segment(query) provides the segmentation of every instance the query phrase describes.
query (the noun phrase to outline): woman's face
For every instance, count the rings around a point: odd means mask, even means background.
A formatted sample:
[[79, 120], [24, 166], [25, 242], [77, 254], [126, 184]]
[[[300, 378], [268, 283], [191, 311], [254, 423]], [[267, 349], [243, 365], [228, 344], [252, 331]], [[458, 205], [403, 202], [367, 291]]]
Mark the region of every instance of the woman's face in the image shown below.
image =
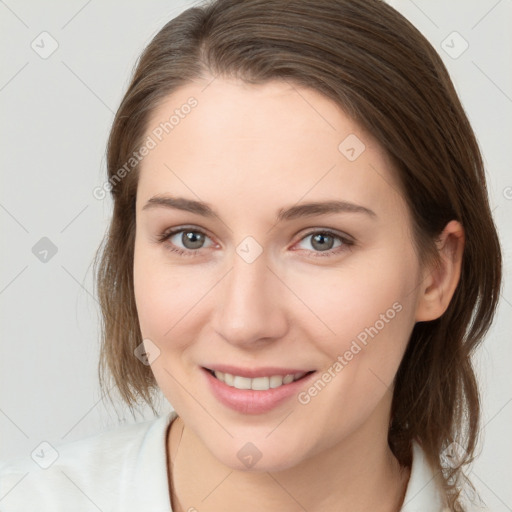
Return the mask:
[[[410, 216], [381, 146], [329, 100], [315, 91], [278, 82], [255, 86], [218, 78], [211, 83], [192, 83], [175, 92], [153, 112], [149, 125], [137, 192], [134, 279], [136, 302], [143, 337], [157, 383], [186, 425], [220, 462], [232, 468], [274, 470], [289, 468], [326, 449], [364, 439], [386, 440], [393, 381], [415, 321], [422, 272], [413, 245]], [[224, 383], [205, 369], [218, 369], [228, 374]], [[290, 373], [297, 377], [311, 371], [303, 378], [288, 384]]]

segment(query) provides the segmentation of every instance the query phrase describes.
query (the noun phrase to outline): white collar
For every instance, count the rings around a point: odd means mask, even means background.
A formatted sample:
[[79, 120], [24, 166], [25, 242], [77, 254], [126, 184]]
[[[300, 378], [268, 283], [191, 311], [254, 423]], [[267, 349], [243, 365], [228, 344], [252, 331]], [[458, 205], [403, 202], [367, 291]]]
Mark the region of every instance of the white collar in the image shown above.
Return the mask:
[[402, 508], [400, 512], [449, 512], [443, 497], [443, 493], [440, 478], [438, 474], [434, 473], [427, 460], [424, 451], [416, 441], [413, 441], [412, 465], [408, 484]]

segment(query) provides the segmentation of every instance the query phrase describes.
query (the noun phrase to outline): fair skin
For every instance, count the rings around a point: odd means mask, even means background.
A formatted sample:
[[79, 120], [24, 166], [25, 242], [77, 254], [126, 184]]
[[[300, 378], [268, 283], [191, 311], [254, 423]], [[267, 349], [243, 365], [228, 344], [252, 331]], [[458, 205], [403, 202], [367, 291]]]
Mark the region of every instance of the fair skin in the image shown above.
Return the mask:
[[[260, 511], [358, 511], [395, 512], [400, 509], [409, 476], [399, 465], [387, 443], [393, 381], [415, 322], [438, 318], [446, 309], [458, 283], [464, 238], [460, 223], [450, 221], [438, 241], [442, 265], [437, 269], [421, 267], [413, 245], [410, 215], [387, 157], [378, 143], [331, 101], [315, 91], [278, 82], [254, 86], [217, 77], [206, 89], [207, 81], [189, 84], [172, 93], [151, 115], [148, 134], [193, 95], [199, 103], [142, 161], [137, 193], [134, 274], [135, 295], [142, 334], [161, 350], [151, 367], [159, 386], [180, 417], [170, 427], [167, 445], [173, 511], [213, 512], [229, 510]], [[266, 412], [248, 415], [222, 404], [207, 386], [203, 365], [226, 364], [244, 368], [274, 366], [315, 371], [301, 390], [306, 391], [351, 345], [358, 335], [392, 309], [393, 318], [379, 324], [378, 333], [307, 403], [300, 403], [297, 394]], [[278, 211], [301, 203], [342, 200], [373, 210], [374, 214], [343, 211], [275, 221]], [[209, 217], [156, 204], [146, 206], [154, 196], [173, 196], [208, 203], [217, 215]], [[337, 147], [351, 133], [366, 145], [364, 151], [352, 162]], [[250, 263], [236, 252], [238, 245], [250, 235], [263, 251]], [[204, 243], [192, 245], [180, 232], [162, 243], [156, 238], [171, 229], [184, 226], [185, 233], [205, 232]], [[253, 467], [246, 466], [236, 454], [250, 441], [262, 456]], [[354, 242], [351, 246], [336, 236], [322, 245], [314, 241], [314, 232], [327, 229]], [[186, 252], [187, 256], [171, 251], [172, 246]], [[333, 253], [322, 257], [322, 246]]]

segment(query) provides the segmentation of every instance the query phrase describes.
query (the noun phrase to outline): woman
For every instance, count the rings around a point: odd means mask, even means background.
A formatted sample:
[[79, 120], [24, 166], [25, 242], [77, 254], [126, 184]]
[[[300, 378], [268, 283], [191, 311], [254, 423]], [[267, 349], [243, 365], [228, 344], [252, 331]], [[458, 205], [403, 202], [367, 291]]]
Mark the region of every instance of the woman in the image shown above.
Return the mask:
[[111, 191], [114, 202], [112, 222], [98, 261], [98, 287], [104, 320], [100, 381], [109, 390], [111, 376], [125, 402], [133, 407], [140, 398], [153, 405], [153, 390], [160, 389], [176, 411], [155, 421], [123, 427], [61, 448], [57, 462], [17, 483], [26, 466], [4, 465], [0, 490], [13, 489], [13, 507], [33, 502], [40, 510], [73, 504], [73, 510], [199, 510], [417, 511], [468, 510], [476, 500], [462, 469], [472, 458], [478, 435], [480, 400], [470, 358], [491, 323], [498, 300], [501, 280], [500, 247], [488, 203], [482, 160], [476, 140], [443, 63], [425, 38], [392, 8], [377, 0], [218, 0], [204, 7], [189, 9], [166, 25], [144, 51], [115, 119], [108, 144], [108, 181], [102, 190]]

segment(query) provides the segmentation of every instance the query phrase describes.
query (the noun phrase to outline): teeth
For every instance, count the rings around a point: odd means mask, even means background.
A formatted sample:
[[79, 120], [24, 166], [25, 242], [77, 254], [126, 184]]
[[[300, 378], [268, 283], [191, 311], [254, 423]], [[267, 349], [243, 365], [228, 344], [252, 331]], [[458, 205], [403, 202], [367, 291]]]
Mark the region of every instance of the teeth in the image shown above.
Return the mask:
[[269, 377], [261, 377], [257, 378], [251, 379], [246, 379], [251, 381], [251, 389], [256, 390], [267, 390], [270, 388], [269, 383]]
[[270, 388], [275, 388], [280, 386], [283, 384], [283, 380], [282, 376], [273, 376], [269, 378], [269, 384]]
[[243, 390], [251, 389], [251, 379], [239, 376], [235, 376], [234, 379], [233, 387]]
[[302, 372], [294, 374], [289, 374], [284, 376], [278, 375], [267, 377], [248, 378], [229, 374], [224, 372], [214, 371], [214, 375], [221, 381], [228, 385], [228, 386], [243, 390], [253, 389], [254, 390], [266, 390], [288, 384], [303, 377], [308, 372]]
[[294, 381], [294, 375], [286, 375], [283, 379], [283, 384], [288, 384]]

